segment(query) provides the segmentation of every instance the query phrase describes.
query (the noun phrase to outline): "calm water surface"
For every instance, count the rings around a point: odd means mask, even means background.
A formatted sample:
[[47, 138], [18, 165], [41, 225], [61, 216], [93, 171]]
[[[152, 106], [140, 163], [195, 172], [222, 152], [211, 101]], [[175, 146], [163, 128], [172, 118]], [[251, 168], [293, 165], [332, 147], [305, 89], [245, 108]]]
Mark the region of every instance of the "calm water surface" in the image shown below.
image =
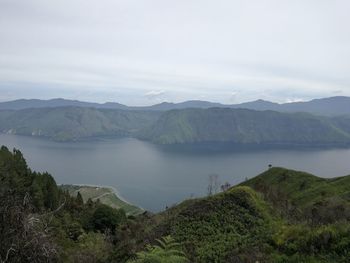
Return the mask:
[[16, 147], [21, 150], [31, 168], [38, 171], [47, 171], [52, 174], [58, 183], [67, 184], [81, 184], [106, 185], [115, 187], [125, 199], [146, 209], [154, 211], [162, 210], [167, 205], [169, 206], [191, 196], [200, 196], [205, 195], [209, 174], [218, 174], [221, 182], [227, 181], [232, 184], [239, 183], [246, 178], [250, 178], [266, 170], [269, 163], [278, 166], [310, 172], [323, 177], [332, 177], [350, 174], [350, 149], [323, 149], [283, 150], [279, 149], [253, 150], [218, 150], [214, 151], [201, 149], [191, 151], [175, 147], [162, 147], [134, 139], [127, 138], [119, 139], [107, 139], [87, 142], [59, 143], [35, 138], [0, 134], [0, 145], [5, 145], [10, 148]]

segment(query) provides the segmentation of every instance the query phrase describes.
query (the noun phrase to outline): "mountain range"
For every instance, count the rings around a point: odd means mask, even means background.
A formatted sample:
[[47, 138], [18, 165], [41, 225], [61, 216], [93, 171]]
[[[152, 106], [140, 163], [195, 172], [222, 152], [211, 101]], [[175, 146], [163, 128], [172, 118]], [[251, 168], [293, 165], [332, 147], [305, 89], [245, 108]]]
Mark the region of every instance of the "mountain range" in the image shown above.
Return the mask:
[[262, 111], [263, 110], [270, 110], [284, 112], [306, 112], [318, 115], [334, 116], [337, 115], [350, 115], [350, 97], [340, 96], [335, 97], [324, 98], [303, 102], [294, 102], [281, 104], [263, 100], [259, 100], [238, 104], [225, 105], [225, 104], [196, 100], [192, 100], [179, 103], [173, 103], [165, 102], [150, 106], [127, 106], [119, 103], [113, 102], [100, 103], [84, 102], [76, 100], [56, 99], [47, 100], [29, 99], [23, 99], [5, 102], [0, 102], [0, 110], [16, 110], [32, 108], [63, 107], [69, 106], [80, 107], [84, 107], [104, 109], [139, 110], [160, 111], [166, 111], [175, 109], [198, 108], [204, 108], [204, 109], [216, 107], [223, 108], [242, 108]]

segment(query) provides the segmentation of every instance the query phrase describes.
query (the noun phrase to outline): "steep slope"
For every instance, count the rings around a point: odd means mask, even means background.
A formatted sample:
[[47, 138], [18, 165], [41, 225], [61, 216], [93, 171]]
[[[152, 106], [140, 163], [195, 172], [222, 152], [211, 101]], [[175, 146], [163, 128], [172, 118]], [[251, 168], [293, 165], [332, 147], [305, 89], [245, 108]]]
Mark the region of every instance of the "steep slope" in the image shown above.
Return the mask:
[[320, 178], [310, 174], [281, 168], [272, 168], [256, 177], [226, 191], [209, 197], [187, 200], [143, 222], [148, 225], [148, 235], [140, 234], [143, 239], [153, 240], [162, 236], [170, 235], [183, 245], [185, 251], [191, 262], [328, 262], [347, 262], [349, 255], [350, 238], [348, 236], [350, 232], [350, 176], [328, 179]]
[[152, 123], [159, 117], [157, 112], [126, 111], [120, 110], [97, 109], [93, 108], [69, 107], [59, 107], [57, 108], [50, 108], [30, 109], [15, 111], [0, 111], [0, 130], [6, 133], [47, 137], [59, 141], [63, 141], [76, 140], [96, 136], [127, 136]]
[[151, 231], [157, 235], [170, 235], [183, 244], [186, 252], [190, 257], [191, 262], [242, 262], [237, 260], [244, 260], [248, 262], [253, 262], [267, 259], [263, 252], [267, 249], [268, 245], [260, 246], [268, 239], [273, 229], [271, 211], [267, 203], [262, 200], [253, 190], [247, 187], [235, 187], [227, 191], [210, 197], [198, 199], [188, 200], [179, 205], [168, 210], [162, 214], [156, 215], [155, 220], [161, 222]]
[[294, 219], [308, 219], [315, 223], [319, 222], [328, 223], [341, 219], [350, 220], [350, 176], [339, 177], [330, 179], [320, 178], [310, 174], [281, 168], [273, 168], [246, 182], [242, 183], [242, 185], [251, 187], [257, 191], [263, 193], [266, 199], [273, 204], [284, 213]]
[[101, 109], [81, 107], [50, 107], [46, 108], [27, 109], [14, 111], [8, 110], [0, 111], [0, 131], [4, 133], [45, 137], [59, 141], [67, 141], [102, 136], [134, 136], [161, 144], [210, 142], [246, 144], [319, 145], [345, 145], [350, 143], [350, 134], [349, 117], [317, 117], [313, 115], [304, 113], [282, 113], [270, 111], [258, 111], [239, 109], [218, 108], [173, 110], [165, 112], [155, 111], [130, 111], [110, 109]]
[[294, 114], [269, 111], [258, 111], [239, 109], [212, 108], [210, 109], [196, 109], [174, 110], [165, 112], [152, 127], [143, 131], [140, 137], [158, 143], [164, 144], [183, 143], [212, 142], [225, 142], [250, 144], [342, 144], [350, 142], [350, 135], [347, 130], [343, 130], [341, 125], [336, 125], [341, 121], [333, 122], [330, 118], [318, 117], [304, 113], [296, 113]]

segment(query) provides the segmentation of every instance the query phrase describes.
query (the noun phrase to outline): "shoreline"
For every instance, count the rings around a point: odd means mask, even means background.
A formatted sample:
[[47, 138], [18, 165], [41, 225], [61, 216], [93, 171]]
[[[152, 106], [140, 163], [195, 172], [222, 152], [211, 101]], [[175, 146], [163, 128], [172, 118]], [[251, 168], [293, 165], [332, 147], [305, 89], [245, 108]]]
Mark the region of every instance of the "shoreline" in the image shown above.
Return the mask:
[[111, 186], [103, 185], [85, 184], [58, 184], [58, 186], [70, 185], [75, 186], [84, 187], [88, 187], [103, 188], [112, 190], [112, 192], [118, 199], [127, 204], [131, 206], [137, 207], [138, 208], [143, 211], [147, 211], [144, 208], [138, 205], [132, 203], [127, 200], [123, 197], [121, 195], [117, 189], [115, 187]]
[[56, 140], [48, 136], [41, 136], [25, 134], [8, 133], [0, 130], [0, 135], [14, 136], [30, 138], [38, 140], [47, 141], [62, 144], [94, 142], [103, 142], [106, 140], [118, 140], [123, 139], [136, 140], [148, 143], [165, 150], [170, 149], [183, 150], [187, 151], [189, 149], [200, 150], [204, 150], [216, 152], [229, 152], [257, 150], [261, 151], [268, 150], [319, 150], [342, 149], [350, 149], [350, 141], [342, 142], [305, 142], [307, 143], [298, 142], [294, 143], [290, 142], [269, 142], [253, 143], [255, 142], [248, 143], [228, 141], [210, 141], [188, 142], [159, 143], [152, 140], [147, 140], [136, 136], [126, 135], [93, 136], [83, 137], [75, 139], [63, 140]]

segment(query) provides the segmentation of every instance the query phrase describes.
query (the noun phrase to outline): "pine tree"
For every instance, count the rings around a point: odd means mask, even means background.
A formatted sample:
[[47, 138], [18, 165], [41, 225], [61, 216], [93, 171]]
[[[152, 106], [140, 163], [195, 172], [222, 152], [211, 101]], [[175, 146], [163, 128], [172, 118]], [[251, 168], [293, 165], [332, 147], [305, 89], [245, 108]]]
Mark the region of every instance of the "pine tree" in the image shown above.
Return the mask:
[[83, 206], [84, 202], [82, 196], [79, 191], [78, 191], [76, 199], [77, 203], [79, 206]]

